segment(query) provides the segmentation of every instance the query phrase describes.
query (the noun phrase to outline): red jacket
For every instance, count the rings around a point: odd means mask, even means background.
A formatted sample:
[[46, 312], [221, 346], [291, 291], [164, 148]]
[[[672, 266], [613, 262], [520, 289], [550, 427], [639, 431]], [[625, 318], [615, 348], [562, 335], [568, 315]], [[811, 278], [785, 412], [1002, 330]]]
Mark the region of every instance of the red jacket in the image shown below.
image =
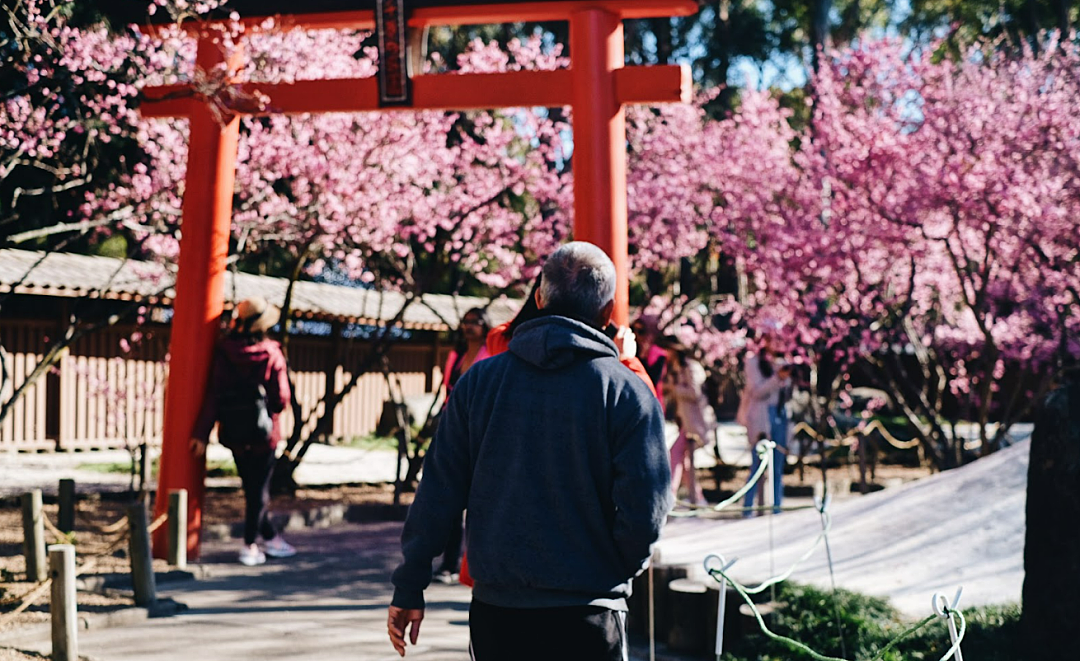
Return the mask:
[[[495, 356], [508, 350], [510, 339], [505, 334], [512, 322], [507, 322], [492, 329], [487, 335], [486, 346], [489, 356]], [[653, 393], [657, 395], [657, 389], [641, 361], [636, 356], [621, 360], [622, 363], [641, 378]]]
[[220, 341], [215, 349], [213, 363], [201, 409], [193, 433], [194, 438], [206, 440], [217, 421], [217, 408], [218, 394], [244, 381], [254, 381], [262, 384], [266, 391], [268, 408], [274, 421], [270, 442], [270, 450], [276, 450], [281, 435], [278, 417], [290, 402], [291, 394], [285, 358], [278, 343], [268, 339], [253, 343], [241, 338], [230, 336]]

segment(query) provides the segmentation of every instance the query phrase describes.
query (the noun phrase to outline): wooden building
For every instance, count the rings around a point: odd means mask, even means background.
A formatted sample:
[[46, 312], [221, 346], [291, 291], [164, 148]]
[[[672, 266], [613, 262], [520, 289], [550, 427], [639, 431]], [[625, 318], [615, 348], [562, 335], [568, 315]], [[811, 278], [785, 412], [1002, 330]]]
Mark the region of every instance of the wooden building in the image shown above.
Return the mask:
[[[0, 425], [0, 450], [30, 451], [99, 449], [160, 442], [171, 316], [173, 270], [165, 265], [80, 255], [0, 249], [0, 406], [4, 406], [60, 338], [70, 331], [72, 317], [79, 319], [75, 329], [91, 329], [70, 344], [64, 355], [15, 402]], [[331, 387], [340, 391], [370, 351], [372, 335], [395, 320], [406, 300], [400, 293], [299, 281], [294, 288], [291, 305], [294, 328], [287, 346], [303, 420], [310, 429], [324, 412], [324, 397]], [[485, 298], [426, 295], [409, 305], [392, 331], [397, 338], [389, 355], [391, 380], [405, 397], [437, 390], [446, 353], [446, 332], [456, 327], [462, 314], [473, 307], [489, 305]], [[381, 370], [365, 374], [334, 409], [331, 438], [348, 438], [372, 433], [391, 391]], [[226, 299], [234, 302], [258, 294], [281, 306], [289, 283], [284, 279], [240, 273], [226, 278]], [[489, 313], [498, 323], [512, 316], [516, 303], [500, 299], [490, 304]], [[282, 417], [286, 437], [296, 423], [290, 411]], [[105, 323], [114, 314], [123, 318], [113, 325]]]

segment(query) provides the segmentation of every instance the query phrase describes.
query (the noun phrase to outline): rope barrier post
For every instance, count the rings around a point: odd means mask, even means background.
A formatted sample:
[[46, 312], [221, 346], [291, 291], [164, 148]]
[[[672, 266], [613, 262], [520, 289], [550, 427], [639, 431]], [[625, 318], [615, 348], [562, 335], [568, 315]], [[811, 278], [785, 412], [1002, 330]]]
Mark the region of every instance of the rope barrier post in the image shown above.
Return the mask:
[[24, 542], [23, 546], [27, 579], [36, 582], [46, 581], [48, 571], [46, 560], [46, 553], [44, 519], [42, 508], [42, 494], [40, 490], [34, 490], [22, 495], [22, 516], [24, 536]]
[[187, 498], [188, 494], [186, 489], [175, 489], [169, 491], [168, 521], [169, 531], [168, 540], [169, 545], [167, 560], [170, 565], [182, 569], [187, 567]]
[[50, 606], [52, 649], [51, 660], [56, 661], [78, 661], [77, 631], [78, 627], [76, 590], [75, 547], [69, 544], [51, 545], [48, 550], [51, 580], [51, 599]]
[[129, 525], [129, 550], [135, 605], [143, 607], [152, 607], [156, 602], [156, 585], [152, 562], [150, 535], [148, 530], [146, 508], [143, 503], [139, 502], [128, 506], [127, 513]]
[[964, 661], [960, 647], [962, 635], [957, 629], [956, 622], [956, 616], [962, 616], [957, 608], [964, 588], [960, 585], [951, 603], [942, 594], [936, 593], [932, 599], [932, 606], [935, 614], [946, 619], [951, 642], [951, 647], [941, 661], [945, 661], [951, 657], [959, 661]]
[[58, 492], [59, 496], [58, 529], [65, 534], [69, 534], [74, 530], [76, 495], [75, 480], [66, 478], [59, 481], [59, 488]]
[[655, 631], [655, 605], [656, 601], [655, 594], [654, 565], [657, 558], [655, 552], [653, 557], [650, 561], [648, 569], [648, 590], [649, 594], [648, 611], [649, 661], [655, 661], [656, 657], [655, 642], [656, 642]]
[[144, 441], [139, 447], [139, 498], [148, 510], [150, 505], [150, 493], [152, 481], [152, 468], [151, 447], [148, 441]]
[[720, 582], [719, 597], [717, 608], [716, 636], [714, 650], [716, 661], [720, 661], [723, 651], [725, 618], [726, 614], [727, 578], [726, 574], [738, 559], [727, 562], [723, 556], [711, 555], [704, 560], [705, 569], [715, 580], [715, 576], [709, 569], [710, 560], [716, 559], [721, 566], [719, 584]]

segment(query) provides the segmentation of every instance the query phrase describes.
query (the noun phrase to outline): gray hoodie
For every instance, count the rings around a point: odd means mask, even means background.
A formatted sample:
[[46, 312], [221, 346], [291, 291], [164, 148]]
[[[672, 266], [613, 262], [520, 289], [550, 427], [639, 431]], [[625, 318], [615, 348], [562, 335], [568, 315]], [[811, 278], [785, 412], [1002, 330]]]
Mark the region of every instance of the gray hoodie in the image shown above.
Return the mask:
[[657, 400], [640, 378], [620, 363], [614, 343], [600, 331], [567, 317], [548, 316], [523, 324], [515, 333], [508, 352], [475, 364], [453, 390], [425, 463], [424, 474], [401, 535], [404, 561], [393, 573], [395, 607], [423, 608], [423, 591], [431, 580], [431, 560], [443, 550], [453, 525], [467, 507], [467, 552], [475, 599], [498, 607], [527, 608], [591, 605], [624, 610], [632, 578], [644, 569], [672, 501], [662, 413]]

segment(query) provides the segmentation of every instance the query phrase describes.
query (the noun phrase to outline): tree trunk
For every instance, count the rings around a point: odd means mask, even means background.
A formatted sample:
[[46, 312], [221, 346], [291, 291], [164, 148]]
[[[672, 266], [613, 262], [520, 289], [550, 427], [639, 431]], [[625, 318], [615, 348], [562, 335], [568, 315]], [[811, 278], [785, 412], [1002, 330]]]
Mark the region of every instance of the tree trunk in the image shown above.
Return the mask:
[[819, 71], [821, 50], [827, 45], [829, 30], [829, 17], [832, 6], [832, 0], [814, 0], [811, 6], [810, 25], [810, 44], [812, 51], [812, 70], [815, 72]]
[[672, 19], [668, 17], [656, 18], [651, 20], [651, 27], [656, 39], [656, 50], [657, 64], [663, 65], [670, 64], [672, 59], [673, 51]]
[[1031, 441], [1026, 510], [1027, 524], [1024, 554], [1025, 575], [1022, 597], [1022, 629], [1033, 657], [1039, 659], [1057, 659], [1074, 658], [1076, 645], [1073, 628], [1080, 619], [1080, 528], [1076, 524], [1080, 519], [1080, 374], [1074, 373], [1064, 386], [1050, 394], [1037, 414], [1034, 433]]
[[716, 83], [722, 86], [717, 101], [721, 110], [728, 111], [733, 109], [737, 91], [732, 87], [728, 85], [728, 76], [731, 64], [731, 35], [730, 0], [722, 0], [719, 5], [714, 33], [714, 51], [717, 57]]

